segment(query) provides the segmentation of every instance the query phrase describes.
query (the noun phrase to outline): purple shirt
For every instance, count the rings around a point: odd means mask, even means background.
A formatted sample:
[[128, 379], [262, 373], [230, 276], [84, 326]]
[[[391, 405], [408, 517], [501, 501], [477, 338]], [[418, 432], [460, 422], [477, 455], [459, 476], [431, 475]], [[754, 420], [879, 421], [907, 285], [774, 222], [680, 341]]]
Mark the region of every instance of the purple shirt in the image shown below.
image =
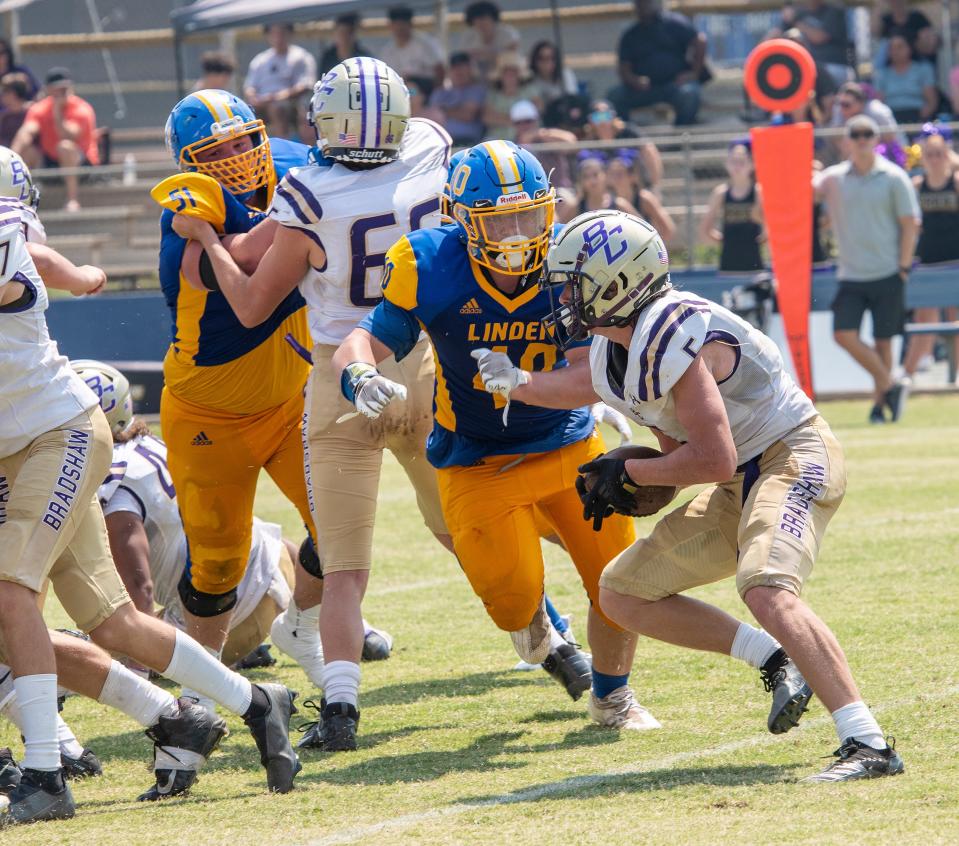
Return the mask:
[[477, 103], [480, 107], [478, 114], [482, 115], [482, 108], [486, 94], [485, 86], [479, 83], [476, 83], [461, 87], [451, 87], [434, 90], [429, 101], [429, 105], [437, 108], [444, 112], [444, 126], [455, 142], [472, 145], [483, 139], [484, 125], [479, 117], [474, 121], [464, 121], [445, 116], [447, 109], [454, 108], [469, 103]]

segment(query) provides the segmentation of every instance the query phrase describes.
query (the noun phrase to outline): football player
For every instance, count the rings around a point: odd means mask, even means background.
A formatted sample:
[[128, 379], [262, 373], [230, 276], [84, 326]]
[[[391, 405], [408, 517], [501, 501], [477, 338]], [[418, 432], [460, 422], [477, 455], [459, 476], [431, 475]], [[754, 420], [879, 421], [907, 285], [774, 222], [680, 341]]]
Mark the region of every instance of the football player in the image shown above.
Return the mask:
[[[614, 510], [625, 506], [639, 485], [711, 485], [661, 519], [649, 536], [640, 540], [608, 564], [601, 579], [600, 605], [611, 618], [630, 631], [683, 646], [729, 654], [760, 668], [774, 699], [767, 727], [776, 734], [794, 726], [814, 691], [833, 716], [840, 743], [836, 761], [809, 780], [827, 782], [895, 775], [904, 767], [861, 698], [840, 645], [825, 623], [799, 598], [814, 564], [825, 529], [844, 496], [846, 481], [842, 448], [810, 400], [793, 382], [773, 341], [729, 311], [709, 300], [671, 289], [667, 252], [657, 232], [644, 221], [619, 211], [584, 213], [570, 222], [548, 252], [546, 286], [563, 290], [549, 320], [561, 347], [593, 334], [589, 370], [543, 373], [511, 363], [511, 356], [492, 351], [481, 359], [480, 378], [488, 390], [545, 407], [566, 407], [600, 398], [654, 431], [665, 456], [640, 460], [594, 459], [579, 469], [600, 477], [584, 500], [586, 517], [601, 523]], [[712, 606], [683, 595], [688, 589], [735, 574], [739, 594], [754, 616], [778, 641]]]
[[[28, 249], [25, 232], [29, 220], [19, 199], [1, 198], [0, 203], [0, 248], [6, 260], [0, 267], [0, 400], [7, 411], [0, 415], [0, 547], [6, 552], [0, 565], [0, 633], [21, 711], [25, 750], [22, 781], [12, 792], [4, 824], [73, 816], [74, 802], [62, 775], [57, 734], [57, 661], [37, 601], [49, 578], [67, 614], [101, 646], [121, 652], [176, 681], [206, 693], [245, 720], [258, 745], [272, 790], [291, 790], [299, 764], [287, 737], [294, 693], [279, 685], [255, 685], [217, 662], [195, 641], [133, 607], [109, 555], [102, 513], [95, 494], [110, 465], [111, 437], [96, 397], [76, 375], [49, 337], [44, 314], [48, 302], [46, 288]], [[100, 290], [106, 275], [94, 268], [78, 268], [59, 256], [59, 270], [51, 276], [57, 286], [78, 294]], [[154, 717], [175, 720], [183, 711], [171, 696], [160, 705]], [[0, 193], [12, 193], [9, 174], [0, 171]], [[77, 685], [109, 685], [109, 678], [79, 680]]]
[[[308, 529], [312, 524], [304, 478], [302, 436], [303, 390], [310, 367], [284, 338], [309, 346], [304, 301], [295, 289], [284, 296], [254, 329], [243, 326], [220, 291], [208, 257], [197, 244], [190, 245], [170, 227], [175, 211], [209, 222], [242, 264], [264, 251], [275, 233], [276, 223], [263, 220], [277, 183], [290, 167], [307, 164], [308, 146], [267, 136], [263, 123], [243, 100], [222, 90], [204, 90], [188, 95], [172, 109], [166, 125], [167, 144], [180, 172], [160, 182], [150, 194], [165, 209], [161, 218], [160, 282], [173, 319], [172, 342], [164, 361], [164, 389], [161, 401], [161, 426], [188, 544], [187, 561], [178, 588], [188, 632], [216, 653], [223, 649], [251, 549], [255, 490], [260, 471], [265, 469], [298, 510]], [[301, 548], [293, 608], [304, 610], [296, 657], [315, 681], [322, 667], [315, 607], [322, 597], [321, 571], [312, 541], [307, 539]]]
[[[323, 560], [325, 598], [320, 611], [320, 630], [326, 662], [323, 678], [325, 701], [321, 717], [300, 743], [330, 751], [355, 750], [363, 627], [360, 605], [369, 579], [377, 489], [384, 447], [391, 449], [413, 484], [424, 521], [441, 543], [451, 549], [439, 502], [435, 473], [423, 457], [423, 444], [429, 431], [434, 381], [433, 355], [426, 338], [419, 339], [403, 362], [389, 361], [383, 367], [408, 400], [374, 421], [356, 413], [340, 396], [339, 377], [329, 365], [338, 344], [379, 301], [386, 251], [402, 234], [439, 223], [439, 196], [445, 179], [451, 143], [445, 131], [431, 121], [410, 118], [409, 95], [401, 78], [380, 60], [354, 56], [331, 69], [315, 86], [308, 115], [316, 133], [320, 155], [314, 164], [291, 170], [277, 188], [269, 216], [279, 223], [272, 246], [250, 276], [236, 263], [209, 224], [181, 214], [173, 220], [175, 231], [200, 243], [209, 256], [222, 291], [245, 326], [256, 327], [299, 286], [308, 304], [314, 366], [306, 391], [306, 471], [317, 541]], [[272, 630], [275, 643], [287, 624], [281, 616]]]
[[[163, 618], [181, 630], [185, 628], [177, 586], [186, 563], [186, 541], [178, 508], [177, 496], [168, 472], [166, 444], [152, 434], [144, 422], [134, 417], [128, 379], [114, 367], [95, 360], [73, 360], [71, 366], [98, 397], [113, 434], [113, 464], [98, 494], [104, 512], [113, 559], [136, 607], [152, 615], [155, 603], [163, 609]], [[252, 546], [243, 579], [237, 587], [237, 601], [221, 660], [230, 667], [264, 641], [276, 616], [288, 608], [294, 579], [293, 561], [298, 549], [289, 541], [282, 538], [280, 526], [254, 518]], [[385, 643], [387, 658], [391, 637], [365, 623], [364, 655], [373, 654]]]
[[586, 368], [587, 344], [559, 354], [539, 321], [547, 305], [536, 284], [553, 226], [554, 192], [538, 159], [510, 142], [492, 141], [472, 147], [455, 168], [449, 185], [453, 224], [408, 234], [389, 249], [383, 283], [384, 301], [348, 337], [334, 356], [344, 395], [363, 415], [376, 419], [403, 391], [374, 365], [391, 354], [404, 360], [422, 329], [431, 339], [437, 359], [434, 424], [427, 445], [427, 458], [437, 470], [443, 509], [461, 566], [494, 622], [509, 633], [522, 660], [543, 665], [560, 676], [573, 671], [579, 657], [549, 622], [543, 597], [543, 563], [535, 515], [543, 515], [571, 556], [589, 596], [588, 640], [594, 654], [589, 714], [603, 726], [636, 729], [659, 728], [659, 723], [637, 702], [627, 683], [637, 639], [604, 619], [597, 604], [598, 579], [604, 564], [634, 540], [632, 521], [618, 516], [597, 535], [578, 519], [580, 505], [572, 487], [574, 467], [603, 453], [602, 441], [588, 408], [553, 412], [489, 395], [478, 377], [473, 356], [492, 342], [536, 370]]

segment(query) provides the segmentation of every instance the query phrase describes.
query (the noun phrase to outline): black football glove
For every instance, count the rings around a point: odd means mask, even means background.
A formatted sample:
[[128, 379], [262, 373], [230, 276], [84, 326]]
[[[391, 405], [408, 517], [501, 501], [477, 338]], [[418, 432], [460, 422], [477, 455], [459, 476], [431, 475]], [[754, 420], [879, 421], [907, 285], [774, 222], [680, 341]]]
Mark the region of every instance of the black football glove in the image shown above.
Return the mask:
[[[634, 497], [639, 487], [631, 480], [626, 471], [625, 460], [602, 455], [592, 461], [578, 467], [579, 476], [576, 482], [576, 488], [584, 507], [584, 520], [593, 520], [593, 531], [600, 531], [604, 519], [615, 513], [630, 515], [635, 507]], [[586, 489], [585, 474], [593, 473], [597, 476], [590, 490]]]

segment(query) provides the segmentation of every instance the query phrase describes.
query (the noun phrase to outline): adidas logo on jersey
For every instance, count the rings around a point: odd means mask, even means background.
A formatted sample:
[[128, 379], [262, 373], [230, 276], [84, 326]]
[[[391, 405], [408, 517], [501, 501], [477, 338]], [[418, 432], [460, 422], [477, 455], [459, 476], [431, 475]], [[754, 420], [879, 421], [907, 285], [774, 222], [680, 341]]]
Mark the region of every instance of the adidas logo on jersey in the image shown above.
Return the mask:
[[201, 431], [195, 437], [191, 442], [193, 446], [199, 446], [212, 445], [213, 441], [206, 436], [205, 432]]
[[460, 314], [482, 314], [482, 310], [475, 298], [472, 298], [459, 309]]

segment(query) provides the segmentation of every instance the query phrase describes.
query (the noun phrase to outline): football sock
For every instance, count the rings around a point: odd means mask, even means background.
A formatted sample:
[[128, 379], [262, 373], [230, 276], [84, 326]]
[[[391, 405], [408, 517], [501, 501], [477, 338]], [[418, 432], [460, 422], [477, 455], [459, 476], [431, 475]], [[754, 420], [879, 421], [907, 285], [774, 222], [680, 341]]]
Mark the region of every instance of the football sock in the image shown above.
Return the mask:
[[547, 594], [545, 597], [545, 607], [550, 620], [556, 630], [561, 634], [565, 633], [568, 628], [567, 622], [563, 618], [550, 600]]
[[318, 687], [322, 687], [324, 661], [321, 641], [318, 627], [321, 604], [308, 609], [300, 609], [292, 599], [286, 610], [276, 619], [271, 627], [271, 636], [276, 646], [295, 660], [303, 669], [312, 683]]
[[65, 755], [75, 759], [80, 757], [83, 753], [83, 747], [78, 741], [72, 731], [58, 714], [57, 721], [57, 725], [58, 743], [61, 756]]
[[832, 716], [840, 742], [853, 738], [875, 749], [885, 749], [887, 745], [885, 738], [877, 722], [863, 701], [855, 701], [832, 712]]
[[560, 633], [554, 626], [550, 626], [550, 652], [556, 649], [560, 646], [567, 645], [567, 642]]
[[162, 674], [183, 686], [210, 698], [235, 714], [242, 716], [247, 712], [252, 701], [252, 686], [249, 680], [228, 668], [196, 641], [181, 631], [177, 631], [173, 654], [169, 665]]
[[57, 674], [34, 674], [15, 678], [13, 684], [20, 709], [20, 729], [24, 738], [25, 753], [20, 765], [24, 768], [50, 772], [60, 770], [60, 751], [57, 739]]
[[358, 692], [361, 673], [359, 665], [353, 662], [340, 660], [327, 663], [324, 670], [324, 694], [328, 703], [344, 702], [358, 708]]
[[143, 727], [150, 727], [156, 724], [160, 717], [173, 715], [177, 709], [176, 700], [171, 694], [137, 675], [114, 659], [98, 699], [100, 703], [113, 707], [130, 717]]
[[592, 691], [597, 698], [601, 699], [607, 696], [615, 690], [628, 684], [629, 673], [621, 675], [612, 675], [599, 672], [594, 668], [592, 671]]
[[[210, 697], [184, 684], [181, 689], [181, 695], [184, 697], [194, 699], [199, 706], [204, 708], [211, 713], [215, 713], [216, 707], [215, 701]], [[222, 663], [222, 650], [217, 650], [211, 647], [201, 644], [204, 650], [215, 659], [218, 663]]]
[[745, 662], [756, 669], [760, 669], [776, 651], [780, 648], [780, 644], [765, 631], [753, 627], [743, 621], [739, 626], [730, 651], [731, 656]]

